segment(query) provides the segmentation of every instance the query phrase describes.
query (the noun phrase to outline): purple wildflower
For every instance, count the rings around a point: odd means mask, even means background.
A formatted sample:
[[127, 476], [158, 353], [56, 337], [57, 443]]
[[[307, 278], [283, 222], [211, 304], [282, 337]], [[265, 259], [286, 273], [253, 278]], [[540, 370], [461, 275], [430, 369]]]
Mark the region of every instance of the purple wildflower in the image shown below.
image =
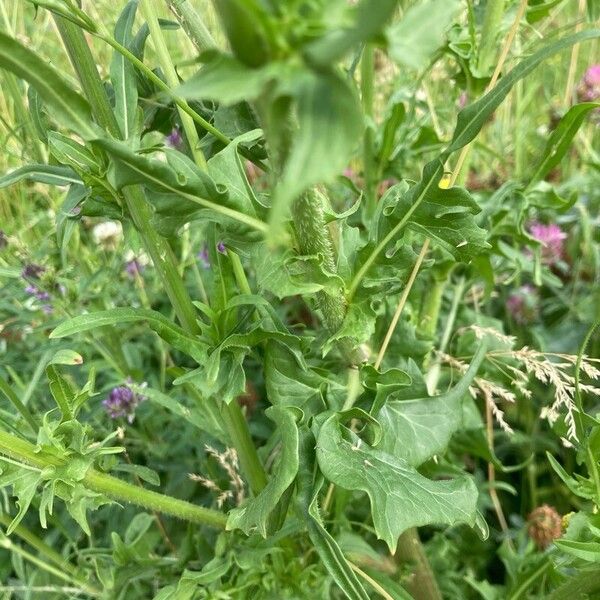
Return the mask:
[[558, 225], [554, 224], [545, 225], [538, 222], [534, 222], [529, 225], [529, 231], [532, 236], [543, 244], [542, 249], [542, 263], [549, 265], [553, 265], [559, 261], [563, 255], [563, 251], [564, 241], [568, 236]]
[[8, 240], [6, 235], [4, 231], [0, 229], [0, 251], [8, 246]]
[[578, 86], [577, 91], [577, 96], [579, 101], [586, 102], [594, 101], [600, 98], [600, 64], [596, 64], [591, 66], [587, 69]]
[[516, 323], [523, 325], [533, 322], [537, 318], [539, 311], [539, 298], [536, 289], [530, 285], [524, 285], [512, 292], [507, 299], [506, 304], [506, 309]]
[[[25, 291], [29, 295], [31, 295], [41, 302], [46, 302], [47, 304], [51, 299], [50, 294], [46, 291], [40, 289], [34, 285], [30, 284], [26, 286]], [[48, 314], [46, 307], [51, 307], [48, 303], [46, 306], [41, 308]]]
[[165, 138], [166, 144], [172, 148], [179, 149], [183, 143], [183, 139], [179, 130], [176, 126], [171, 131]]
[[202, 267], [206, 269], [210, 269], [210, 259], [208, 247], [205, 243], [201, 250], [198, 252], [197, 257]]
[[125, 267], [126, 272], [129, 277], [134, 278], [139, 275], [140, 275], [144, 267], [138, 260], [134, 258], [134, 259], [127, 261]]
[[52, 314], [53, 310], [53, 309], [52, 305], [48, 304], [46, 304], [42, 306], [41, 309], [46, 315], [48, 315]]
[[222, 254], [226, 254], [227, 252], [227, 250], [225, 244], [221, 241], [220, 240], [217, 244], [217, 251]]
[[32, 263], [25, 265], [22, 271], [21, 276], [25, 279], [39, 279], [42, 274], [46, 271], [45, 267]]
[[102, 403], [109, 417], [113, 419], [126, 417], [128, 422], [132, 423], [135, 417], [135, 411], [137, 407], [145, 398], [145, 397], [137, 393], [131, 388], [127, 386], [119, 386], [112, 389], [108, 396]]

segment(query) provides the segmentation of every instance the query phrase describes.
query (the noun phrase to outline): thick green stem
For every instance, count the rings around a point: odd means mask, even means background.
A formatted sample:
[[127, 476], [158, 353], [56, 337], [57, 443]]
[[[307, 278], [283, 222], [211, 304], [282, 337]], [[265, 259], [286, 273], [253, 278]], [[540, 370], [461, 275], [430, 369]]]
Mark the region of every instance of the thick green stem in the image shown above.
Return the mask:
[[433, 573], [421, 542], [416, 528], [411, 528], [403, 533], [400, 537], [395, 557], [399, 563], [407, 563], [413, 567], [413, 572], [409, 580], [405, 585], [408, 590], [415, 600], [442, 600], [442, 596]]
[[431, 284], [425, 291], [423, 305], [420, 314], [420, 319], [419, 328], [422, 333], [428, 337], [433, 338], [436, 333], [443, 294], [447, 284], [447, 278], [439, 279], [433, 276]]
[[[154, 492], [128, 483], [112, 476], [100, 472], [90, 468], [81, 482], [86, 488], [101, 493], [114, 500], [131, 503], [153, 511], [160, 512], [188, 521], [224, 529], [227, 519], [226, 515], [217, 511], [197, 506], [188, 502]], [[0, 453], [15, 460], [40, 470], [53, 466], [64, 466], [67, 461], [41, 452], [36, 452], [34, 445], [11, 434], [0, 430]]]
[[[336, 266], [333, 245], [325, 219], [324, 211], [323, 198], [317, 190], [310, 190], [295, 201], [292, 207], [292, 212], [298, 245], [301, 254], [308, 255], [316, 255], [322, 257], [324, 268], [330, 273], [336, 273]], [[336, 332], [342, 325], [346, 311], [346, 301], [342, 294], [335, 295], [320, 290], [317, 294], [317, 303], [322, 313], [324, 323], [332, 333]]]
[[481, 72], [485, 73], [491, 68], [495, 61], [497, 52], [497, 36], [503, 18], [505, 6], [505, 0], [487, 0], [478, 51], [478, 67]]
[[[465, 280], [462, 276], [455, 286], [453, 299], [449, 314], [448, 314], [438, 349], [441, 354], [446, 351], [454, 326], [460, 304], [463, 299], [464, 290], [466, 284]], [[434, 393], [438, 383], [441, 371], [440, 361], [436, 360], [429, 370], [425, 379], [430, 393]]]
[[166, 0], [170, 9], [198, 51], [202, 52], [212, 48], [216, 47], [216, 43], [200, 17], [188, 0]]
[[363, 163], [364, 185], [366, 205], [366, 211], [368, 215], [372, 215], [375, 211], [376, 203], [376, 168], [374, 156], [374, 48], [371, 44], [367, 44], [364, 48], [361, 63], [361, 88], [363, 108], [367, 121], [367, 125], [364, 133], [363, 146]]
[[264, 488], [267, 482], [266, 474], [257, 454], [254, 444], [249, 431], [248, 425], [238, 403], [235, 400], [228, 404], [221, 403], [221, 415], [228, 435], [234, 443], [239, 459], [241, 470], [245, 475], [252, 491], [256, 495]]

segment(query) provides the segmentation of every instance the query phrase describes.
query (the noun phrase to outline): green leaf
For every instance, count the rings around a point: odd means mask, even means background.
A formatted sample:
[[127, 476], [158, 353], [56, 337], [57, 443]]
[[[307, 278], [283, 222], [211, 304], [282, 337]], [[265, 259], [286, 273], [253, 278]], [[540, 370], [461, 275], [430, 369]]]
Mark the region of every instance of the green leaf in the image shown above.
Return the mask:
[[529, 5], [526, 12], [526, 18], [528, 23], [534, 23], [548, 16], [553, 8], [565, 0], [547, 0], [537, 4]]
[[51, 363], [46, 368], [46, 373], [48, 380], [51, 393], [62, 414], [62, 421], [68, 421], [73, 419], [73, 415], [72, 406], [76, 393], [67, 379], [63, 377], [59, 370]]
[[554, 544], [563, 551], [576, 557], [596, 564], [600, 562], [600, 542], [587, 542], [568, 540], [555, 540]]
[[541, 160], [535, 170], [530, 182], [530, 186], [534, 183], [544, 178], [561, 161], [568, 149], [572, 140], [589, 112], [600, 107], [600, 103], [596, 102], [588, 102], [573, 105], [561, 119], [559, 123], [550, 136], [544, 149]]
[[[193, 407], [189, 407], [185, 405], [181, 401], [174, 398], [169, 395], [154, 389], [146, 387], [143, 392], [146, 397], [152, 402], [166, 409], [175, 415], [184, 419], [199, 429], [208, 433], [216, 439], [223, 441], [227, 439], [223, 429], [220, 416], [215, 405], [215, 399], [208, 397], [199, 398]], [[193, 393], [188, 393], [187, 396], [193, 396]]]
[[78, 173], [87, 172], [100, 172], [100, 166], [96, 158], [88, 148], [72, 139], [57, 132], [52, 131], [48, 133], [48, 142], [51, 153], [60, 163], [68, 165]]
[[[144, 184], [151, 192], [174, 199], [177, 203], [169, 205], [174, 209], [179, 205], [179, 210], [186, 215], [199, 207], [216, 216], [221, 220], [226, 217], [259, 231], [264, 231], [268, 228], [265, 223], [236, 209], [235, 202], [231, 200], [225, 187], [215, 183], [209, 175], [195, 166], [193, 162], [182, 154], [175, 151], [165, 150], [169, 164], [133, 152], [126, 143], [113, 140], [96, 140], [96, 144], [105, 150], [115, 162], [114, 175], [115, 183], [118, 189], [135, 184]], [[153, 202], [153, 196], [149, 194], [149, 200]], [[188, 203], [182, 203], [181, 199], [186, 199]], [[159, 212], [162, 206], [158, 206]]]
[[475, 524], [477, 519], [476, 509], [478, 492], [474, 483], [469, 477], [461, 477], [451, 480], [433, 481], [423, 476], [404, 459], [368, 445], [355, 433], [342, 424], [338, 413], [332, 413], [319, 428], [317, 439], [317, 458], [320, 470], [329, 481], [345, 489], [365, 491], [370, 498], [372, 516], [377, 536], [386, 542], [391, 552], [395, 552], [399, 535], [411, 527], [433, 524], [454, 525], [458, 523]]
[[558, 461], [548, 452], [545, 452], [550, 465], [570, 491], [577, 496], [586, 499], [591, 500], [595, 498], [595, 489], [593, 483], [589, 480], [578, 481], [578, 480], [570, 476]]
[[89, 105], [83, 97], [69, 87], [54, 68], [50, 66], [33, 52], [5, 34], [0, 31], [0, 67], [9, 70], [19, 77], [25, 80], [34, 87], [51, 112], [68, 127], [79, 134], [85, 139], [91, 139], [96, 137]]
[[363, 129], [362, 113], [356, 91], [346, 78], [333, 71], [316, 74], [310, 73], [302, 73], [295, 85], [294, 93], [298, 128], [292, 139], [291, 148], [283, 169], [282, 175], [273, 192], [273, 205], [270, 216], [271, 230], [269, 234], [275, 241], [281, 238], [283, 221], [287, 218], [291, 202], [303, 192], [317, 184], [331, 182], [340, 174], [353, 154]]
[[229, 202], [239, 210], [255, 217], [255, 208], [259, 205], [251, 185], [249, 184], [243, 162], [238, 151], [240, 144], [249, 144], [258, 140], [262, 137], [262, 132], [259, 128], [245, 133], [232, 140], [225, 148], [210, 158], [207, 164], [208, 172], [216, 184], [225, 186], [229, 195]]
[[305, 365], [301, 355], [295, 354], [289, 346], [273, 341], [268, 343], [265, 350], [264, 369], [265, 384], [268, 399], [274, 406], [287, 407], [297, 407], [309, 414], [321, 412], [325, 407], [320, 388], [324, 383], [324, 379]]
[[53, 166], [40, 164], [38, 165], [32, 164], [14, 170], [6, 174], [0, 178], [0, 189], [7, 187], [23, 180], [32, 181], [51, 185], [64, 186], [82, 183], [77, 174], [70, 167]]
[[281, 248], [270, 249], [267, 243], [255, 243], [251, 249], [252, 255], [252, 263], [256, 271], [256, 277], [259, 290], [270, 292], [280, 299], [301, 294], [313, 294], [322, 290], [328, 290], [333, 293], [341, 293], [344, 285], [342, 279], [334, 274], [324, 271], [322, 256], [317, 255], [307, 256], [299, 256], [294, 250]]
[[60, 338], [87, 331], [100, 327], [122, 323], [129, 323], [145, 321], [161, 338], [178, 350], [190, 356], [200, 363], [206, 361], [206, 344], [197, 337], [188, 333], [160, 313], [148, 309], [116, 308], [114, 309], [76, 316], [62, 323], [51, 332], [50, 338]]
[[420, 397], [412, 399], [395, 399], [394, 394], [384, 387], [378, 389], [373, 414], [381, 424], [383, 432], [382, 440], [377, 449], [402, 459], [412, 466], [418, 466], [434, 455], [443, 452], [446, 448], [452, 435], [462, 424], [462, 414], [461, 403], [485, 357], [487, 344], [481, 343], [466, 372], [457, 384], [446, 393], [433, 397]]
[[320, 38], [310, 43], [303, 48], [303, 53], [309, 63], [322, 67], [331, 65], [341, 58], [351, 49], [375, 37], [392, 18], [399, 0], [362, 0], [357, 6], [352, 8], [352, 22], [349, 26], [333, 28]]
[[446, 31], [461, 4], [456, 0], [425, 0], [417, 4], [410, 6], [403, 15], [400, 21], [391, 25], [387, 32], [387, 37], [390, 56], [401, 65], [418, 70], [422, 69], [428, 65], [435, 52], [443, 45]]
[[266, 410], [265, 415], [275, 423], [277, 434], [281, 441], [281, 448], [278, 462], [273, 468], [273, 472], [267, 484], [256, 497], [249, 500], [242, 506], [231, 511], [227, 523], [227, 529], [241, 529], [247, 536], [255, 528], [263, 537], [267, 537], [267, 526], [269, 517], [286, 491], [295, 480], [299, 466], [299, 437], [297, 423], [297, 416], [293, 410], [277, 406], [272, 406]]
[[[406, 227], [424, 235], [435, 241], [458, 261], [466, 262], [478, 256], [486, 249], [490, 247], [486, 242], [487, 232], [476, 224], [473, 215], [481, 211], [479, 207], [467, 190], [456, 187], [445, 189], [435, 186], [427, 189], [417, 208], [412, 213]], [[411, 209], [413, 196], [409, 193], [397, 198], [395, 205], [391, 204], [383, 211], [392, 226], [400, 222]], [[395, 186], [386, 193], [393, 197]]]
[[187, 99], [196, 100], [200, 99], [217, 101], [225, 105], [230, 105], [245, 101], [252, 101], [257, 99], [267, 85], [285, 74], [289, 69], [282, 63], [271, 63], [258, 68], [251, 68], [229, 55], [210, 52], [208, 61], [199, 72], [179, 87], [176, 91], [179, 96]]
[[[120, 53], [115, 50], [110, 67], [110, 75], [114, 90], [115, 116], [124, 139], [129, 139], [135, 131], [138, 95], [135, 69], [131, 62]], [[114, 36], [115, 40], [127, 48], [133, 39], [132, 30], [138, 4], [138, 0], [129, 0], [116, 22]]]
[[346, 597], [352, 600], [368, 600], [368, 596], [361, 583], [351, 568], [336, 541], [325, 528], [319, 513], [318, 502], [319, 493], [323, 484], [323, 478], [319, 475], [316, 481], [313, 481], [315, 440], [309, 429], [305, 427], [300, 431], [300, 442], [297, 505], [308, 532], [311, 541], [325, 567]]
[[155, 486], [160, 486], [160, 479], [156, 471], [145, 466], [125, 463], [119, 463], [111, 467], [111, 471], [130, 473], [138, 477], [144, 481]]
[[67, 349], [60, 349], [53, 355], [48, 364], [53, 365], [80, 365], [83, 363], [83, 359], [81, 355], [74, 351]]
[[9, 535], [15, 530], [24, 517], [36, 493], [41, 480], [40, 472], [36, 470], [31, 470], [25, 467], [17, 467], [14, 465], [6, 463], [0, 459], [0, 489], [7, 486], [12, 486], [12, 493], [17, 499], [16, 503], [18, 507], [18, 511], [7, 529], [6, 534]]

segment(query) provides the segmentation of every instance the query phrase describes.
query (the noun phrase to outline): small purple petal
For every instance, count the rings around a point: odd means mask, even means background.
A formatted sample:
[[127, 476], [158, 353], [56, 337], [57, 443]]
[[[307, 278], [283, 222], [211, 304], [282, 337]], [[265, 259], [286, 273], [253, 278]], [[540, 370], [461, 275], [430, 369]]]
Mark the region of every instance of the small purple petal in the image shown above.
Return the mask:
[[125, 268], [126, 274], [132, 278], [134, 278], [142, 273], [143, 267], [136, 258], [126, 262]]
[[227, 252], [227, 250], [225, 244], [221, 241], [220, 240], [217, 244], [217, 249], [219, 253], [226, 254]]
[[182, 146], [183, 139], [179, 130], [179, 129], [175, 127], [172, 130], [169, 135], [166, 136], [165, 141], [167, 145], [173, 148], [178, 149]]
[[140, 403], [145, 400], [145, 397], [135, 392], [129, 386], [119, 386], [112, 389], [108, 396], [102, 403], [109, 417], [114, 419], [123, 417], [127, 418], [128, 422], [132, 423], [135, 417], [135, 410]]
[[198, 252], [197, 257], [201, 265], [205, 269], [210, 269], [210, 258], [207, 244], [204, 244], [203, 248]]

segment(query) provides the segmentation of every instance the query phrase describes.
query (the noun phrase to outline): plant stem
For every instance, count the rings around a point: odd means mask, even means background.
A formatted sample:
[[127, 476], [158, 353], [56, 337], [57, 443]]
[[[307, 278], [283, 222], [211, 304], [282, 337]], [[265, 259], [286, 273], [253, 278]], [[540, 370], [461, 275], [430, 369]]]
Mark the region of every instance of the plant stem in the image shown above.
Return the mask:
[[497, 33], [501, 24], [504, 12], [505, 4], [505, 0], [489, 0], [486, 4], [483, 23], [478, 51], [478, 67], [480, 71], [487, 72], [491, 66], [496, 54], [496, 43]]
[[[135, 486], [117, 478], [100, 472], [90, 467], [81, 482], [86, 488], [101, 493], [114, 500], [128, 502], [150, 510], [164, 513], [188, 521], [224, 529], [227, 519], [226, 515], [217, 511], [197, 506], [191, 503]], [[13, 435], [0, 430], [0, 453], [15, 460], [40, 470], [53, 466], [63, 466], [68, 462], [63, 459], [36, 451], [36, 447], [32, 444]]]
[[371, 215], [375, 212], [376, 204], [376, 178], [374, 155], [374, 50], [373, 44], [366, 44], [362, 53], [361, 66], [361, 88], [363, 109], [367, 122], [364, 134], [363, 147], [363, 163], [364, 185], [366, 204], [366, 211], [367, 215]]
[[395, 557], [399, 562], [412, 564], [414, 568], [413, 576], [406, 585], [408, 590], [415, 600], [442, 600], [442, 596], [421, 542], [416, 528], [411, 528], [403, 533], [400, 537]]
[[[570, 60], [567, 80], [563, 102], [565, 108], [570, 107], [573, 99], [573, 90], [579, 52], [579, 44], [575, 44], [572, 48]], [[578, 22], [575, 28], [575, 34], [582, 30], [583, 26], [586, 7], [586, 0], [579, 0], [578, 7]]]
[[[155, 8], [155, 0], [142, 0], [141, 8], [144, 16], [148, 24], [151, 38], [168, 86], [172, 89], [176, 88], [179, 84], [179, 80], [175, 68], [173, 64], [160, 26]], [[178, 110], [183, 128], [194, 159], [198, 166], [206, 169], [206, 161], [202, 152], [199, 146], [199, 139], [194, 122], [191, 116], [178, 106]]]
[[429, 337], [433, 338], [437, 330], [437, 327], [443, 294], [447, 284], [447, 274], [444, 273], [443, 278], [439, 278], [434, 275], [432, 277], [431, 287], [428, 287], [425, 291], [424, 296], [423, 306], [420, 313], [419, 320], [419, 327], [423, 334]]
[[[531, 584], [542, 575], [546, 572], [545, 571], [552, 567], [552, 564], [549, 559], [545, 559], [547, 560], [529, 577], [524, 581], [510, 597], [510, 600], [517, 600], [522, 597], [524, 593], [528, 590]], [[576, 596], [570, 596], [574, 598]]]
[[209, 31], [194, 8], [188, 0], [165, 0], [173, 14], [197, 49], [201, 52], [205, 51], [211, 48], [216, 47], [216, 43]]
[[[130, 186], [123, 190], [123, 196], [129, 213], [146, 249], [152, 260], [180, 322], [190, 332], [199, 332], [196, 317], [195, 309], [178, 273], [172, 249], [166, 240], [158, 235], [151, 225], [151, 210], [146, 201], [140, 186]], [[100, 125], [106, 128], [113, 136], [120, 138], [120, 131], [89, 47], [80, 28], [61, 17], [55, 17], [56, 23], [84, 92]]]
[[240, 463], [240, 466], [248, 481], [250, 488], [255, 495], [259, 493], [265, 486], [267, 482], [266, 474], [258, 456], [250, 434], [247, 422], [237, 401], [234, 400], [228, 404], [221, 402], [221, 416], [230, 439], [234, 442]]
[[[527, 7], [527, 0], [521, 0], [515, 19], [504, 43], [495, 69], [491, 79], [486, 89], [486, 93], [494, 88], [499, 77], [519, 27], [520, 22], [524, 14]], [[469, 153], [471, 144], [467, 144], [462, 149], [457, 160], [449, 185], [450, 188], [455, 184], [459, 176], [464, 163]]]
[[429, 239], [426, 239], [423, 245], [413, 268], [399, 300], [395, 313], [390, 324], [376, 360], [374, 367], [378, 370], [381, 365], [384, 356], [394, 331], [396, 327], [417, 275], [423, 260], [427, 252], [430, 243]]
[[[453, 330], [460, 303], [463, 299], [463, 295], [466, 283], [464, 277], [461, 277], [455, 286], [454, 291], [454, 295], [450, 311], [446, 319], [446, 322], [438, 350], [441, 353], [445, 352]], [[440, 361], [436, 360], [430, 369], [425, 378], [429, 392], [434, 394], [438, 383], [441, 371]]]

